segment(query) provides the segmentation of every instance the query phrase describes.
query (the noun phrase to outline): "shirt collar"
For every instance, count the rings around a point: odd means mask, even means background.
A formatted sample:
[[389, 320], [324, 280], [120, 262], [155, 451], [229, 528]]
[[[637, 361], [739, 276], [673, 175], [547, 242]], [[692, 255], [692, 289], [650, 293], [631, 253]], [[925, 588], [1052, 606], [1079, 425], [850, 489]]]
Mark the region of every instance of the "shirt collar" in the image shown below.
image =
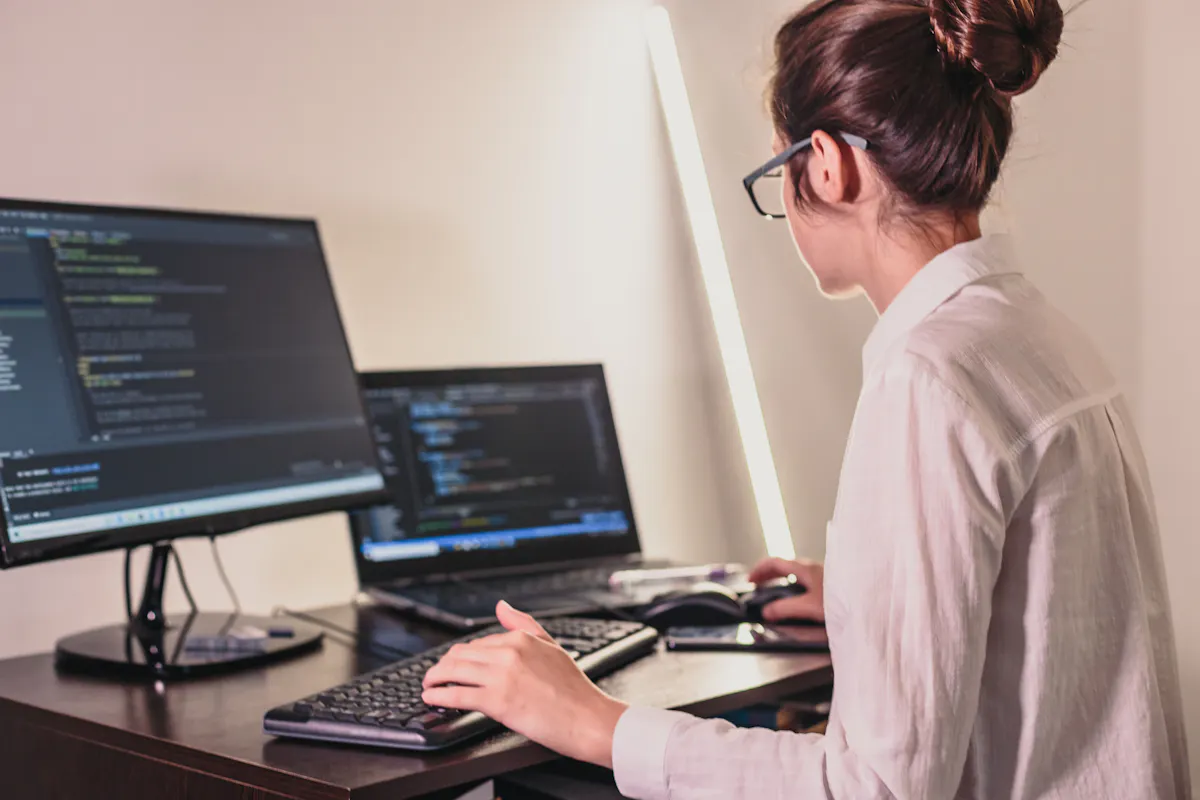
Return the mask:
[[887, 351], [902, 336], [967, 286], [988, 276], [1018, 272], [1012, 241], [1008, 235], [993, 235], [958, 245], [936, 257], [918, 272], [901, 291], [878, 320], [863, 349], [864, 380], [878, 365]]

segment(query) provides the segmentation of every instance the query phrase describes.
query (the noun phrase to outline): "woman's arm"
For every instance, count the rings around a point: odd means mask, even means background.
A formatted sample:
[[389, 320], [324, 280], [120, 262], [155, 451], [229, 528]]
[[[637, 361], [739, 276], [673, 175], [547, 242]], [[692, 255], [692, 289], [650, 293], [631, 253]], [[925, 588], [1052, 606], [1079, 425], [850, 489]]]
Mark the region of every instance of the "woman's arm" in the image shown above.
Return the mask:
[[902, 362], [863, 394], [845, 459], [836, 516], [830, 526], [825, 577], [826, 607], [836, 679], [832, 718], [826, 737], [740, 730], [726, 724], [653, 710], [631, 709], [619, 722], [614, 743], [615, 767], [621, 791], [632, 797], [690, 800], [744, 797], [797, 800], [828, 798], [839, 800], [950, 800], [959, 790], [978, 707], [994, 587], [998, 575], [1004, 535], [1007, 468], [996, 443], [974, 419], [972, 411], [919, 363]]

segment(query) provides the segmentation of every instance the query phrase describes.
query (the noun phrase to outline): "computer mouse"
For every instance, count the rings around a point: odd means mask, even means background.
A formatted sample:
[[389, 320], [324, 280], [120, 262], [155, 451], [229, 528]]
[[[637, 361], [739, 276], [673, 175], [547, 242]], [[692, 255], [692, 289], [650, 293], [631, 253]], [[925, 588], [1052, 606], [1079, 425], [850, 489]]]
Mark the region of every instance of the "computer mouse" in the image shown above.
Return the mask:
[[763, 608], [779, 600], [797, 596], [807, 593], [807, 588], [798, 582], [793, 576], [760, 584], [750, 595], [742, 600], [746, 619], [756, 622], [763, 622]]
[[725, 586], [715, 583], [701, 582], [680, 590], [669, 592], [658, 597], [648, 605], [642, 615], [642, 622], [659, 630], [675, 627], [732, 625], [744, 621], [744, 610], [736, 592]]

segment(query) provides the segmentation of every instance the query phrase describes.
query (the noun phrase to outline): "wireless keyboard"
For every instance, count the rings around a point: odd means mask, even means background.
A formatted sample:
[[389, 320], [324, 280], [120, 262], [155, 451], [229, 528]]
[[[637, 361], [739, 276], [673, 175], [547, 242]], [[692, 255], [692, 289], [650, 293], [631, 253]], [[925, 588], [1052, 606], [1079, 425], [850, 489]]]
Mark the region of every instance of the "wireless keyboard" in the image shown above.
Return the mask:
[[[421, 700], [424, 674], [455, 644], [503, 632], [497, 625], [361, 676], [346, 683], [269, 711], [264, 717], [264, 732], [277, 736], [411, 750], [436, 750], [450, 747], [498, 728], [498, 723], [479, 713], [427, 707]], [[653, 651], [658, 633], [640, 623], [570, 618], [541, 619], [542, 626], [574, 659], [590, 678], [599, 678]]]

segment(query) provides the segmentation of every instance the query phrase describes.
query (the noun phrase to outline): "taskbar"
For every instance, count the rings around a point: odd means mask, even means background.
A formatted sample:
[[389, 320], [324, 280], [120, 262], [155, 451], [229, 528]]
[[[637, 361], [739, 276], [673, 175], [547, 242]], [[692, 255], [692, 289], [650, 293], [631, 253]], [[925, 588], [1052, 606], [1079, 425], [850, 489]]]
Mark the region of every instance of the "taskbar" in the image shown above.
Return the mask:
[[7, 537], [13, 544], [84, 534], [108, 531], [166, 521], [173, 521], [207, 517], [255, 509], [290, 505], [309, 501], [374, 492], [384, 489], [384, 479], [376, 473], [287, 487], [253, 491], [174, 503], [149, 506], [122, 511], [10, 526]]
[[619, 512], [614, 514], [597, 515], [598, 519], [588, 519], [575, 523], [541, 526], [511, 530], [460, 534], [412, 540], [384, 542], [363, 542], [362, 547], [363, 557], [372, 562], [382, 562], [436, 557], [447, 551], [463, 551], [514, 547], [518, 541], [580, 535], [617, 535], [629, 533], [630, 526], [624, 514]]

